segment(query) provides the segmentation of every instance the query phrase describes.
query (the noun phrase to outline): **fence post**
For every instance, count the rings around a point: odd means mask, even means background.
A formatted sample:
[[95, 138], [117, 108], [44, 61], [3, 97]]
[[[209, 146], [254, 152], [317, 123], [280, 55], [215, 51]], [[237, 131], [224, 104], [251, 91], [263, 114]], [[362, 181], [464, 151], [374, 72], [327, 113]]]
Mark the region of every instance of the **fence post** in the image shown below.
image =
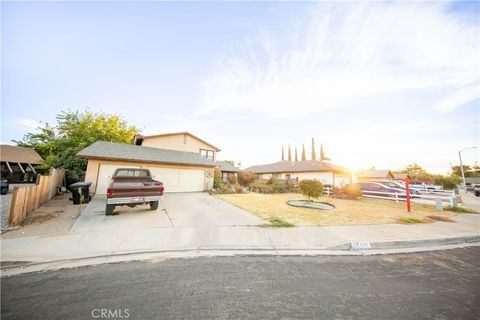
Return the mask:
[[395, 194], [396, 203], [398, 203], [398, 194]]

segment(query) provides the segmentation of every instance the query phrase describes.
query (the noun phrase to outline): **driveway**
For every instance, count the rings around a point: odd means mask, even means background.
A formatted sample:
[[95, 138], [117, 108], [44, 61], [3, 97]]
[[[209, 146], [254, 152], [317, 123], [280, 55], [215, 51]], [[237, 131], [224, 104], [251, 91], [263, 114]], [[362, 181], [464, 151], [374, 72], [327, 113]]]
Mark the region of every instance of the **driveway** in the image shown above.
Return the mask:
[[266, 222], [243, 210], [222, 201], [205, 193], [168, 193], [163, 196], [163, 199], [158, 209], [154, 211], [150, 210], [148, 206], [139, 206], [134, 208], [130, 208], [126, 206], [115, 208], [119, 215], [109, 216], [105, 215], [105, 196], [95, 196], [82, 213], [71, 229], [70, 233], [86, 232], [104, 230], [115, 230], [121, 232], [127, 230], [131, 231], [135, 229], [156, 228], [189, 227], [241, 226], [259, 225]]

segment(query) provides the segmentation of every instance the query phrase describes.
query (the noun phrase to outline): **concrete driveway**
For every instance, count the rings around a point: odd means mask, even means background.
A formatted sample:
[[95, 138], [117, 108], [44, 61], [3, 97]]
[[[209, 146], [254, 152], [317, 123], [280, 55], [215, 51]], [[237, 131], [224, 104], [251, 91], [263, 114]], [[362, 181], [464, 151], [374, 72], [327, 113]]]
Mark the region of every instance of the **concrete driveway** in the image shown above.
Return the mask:
[[117, 207], [115, 210], [119, 215], [109, 216], [105, 215], [105, 196], [95, 196], [85, 209], [72, 227], [69, 233], [87, 232], [105, 230], [109, 230], [121, 232], [128, 230], [152, 228], [193, 227], [238, 226], [246, 226], [262, 224], [266, 222], [243, 210], [233, 206], [205, 193], [169, 193], [162, 196], [163, 199], [158, 209], [154, 211], [150, 210], [148, 206], [140, 206], [133, 208], [125, 207]]

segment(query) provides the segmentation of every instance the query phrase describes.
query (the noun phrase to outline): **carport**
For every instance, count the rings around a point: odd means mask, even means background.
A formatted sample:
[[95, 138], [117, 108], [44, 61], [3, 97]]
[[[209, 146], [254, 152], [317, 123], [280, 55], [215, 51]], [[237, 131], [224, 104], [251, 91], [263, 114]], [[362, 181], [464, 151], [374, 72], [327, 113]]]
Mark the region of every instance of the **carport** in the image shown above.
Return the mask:
[[150, 169], [155, 179], [163, 182], [166, 192], [199, 192], [209, 190], [213, 187], [213, 168], [216, 166], [214, 162], [196, 153], [132, 145], [99, 141], [80, 151], [77, 156], [88, 159], [88, 163], [85, 180], [92, 183], [91, 191], [97, 194], [105, 194], [111, 177], [114, 171], [118, 168], [145, 168]]

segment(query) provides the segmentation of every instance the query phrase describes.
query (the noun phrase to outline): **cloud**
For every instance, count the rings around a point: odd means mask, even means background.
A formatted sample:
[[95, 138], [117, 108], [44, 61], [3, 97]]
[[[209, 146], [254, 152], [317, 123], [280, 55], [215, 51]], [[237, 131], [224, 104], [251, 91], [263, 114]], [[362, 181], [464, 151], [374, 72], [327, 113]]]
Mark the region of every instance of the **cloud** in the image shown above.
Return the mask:
[[26, 118], [11, 117], [10, 119], [2, 123], [6, 126], [11, 128], [18, 129], [24, 131], [30, 131], [38, 129], [42, 124], [38, 121]]
[[317, 113], [324, 110], [357, 104], [360, 101], [375, 104], [377, 97], [391, 93], [423, 93], [430, 98], [432, 89], [439, 93], [429, 100], [430, 104], [443, 112], [453, 110], [479, 97], [480, 76], [478, 71], [479, 35], [479, 25], [466, 22], [448, 11], [448, 3], [382, 3], [371, 2], [367, 3], [317, 3], [309, 12], [295, 20], [287, 21], [283, 27], [270, 27], [260, 31], [253, 37], [248, 37], [233, 45], [230, 53], [225, 53], [217, 62], [217, 67], [201, 85], [201, 110], [206, 113], [218, 110], [254, 110], [277, 116], [286, 116]]

